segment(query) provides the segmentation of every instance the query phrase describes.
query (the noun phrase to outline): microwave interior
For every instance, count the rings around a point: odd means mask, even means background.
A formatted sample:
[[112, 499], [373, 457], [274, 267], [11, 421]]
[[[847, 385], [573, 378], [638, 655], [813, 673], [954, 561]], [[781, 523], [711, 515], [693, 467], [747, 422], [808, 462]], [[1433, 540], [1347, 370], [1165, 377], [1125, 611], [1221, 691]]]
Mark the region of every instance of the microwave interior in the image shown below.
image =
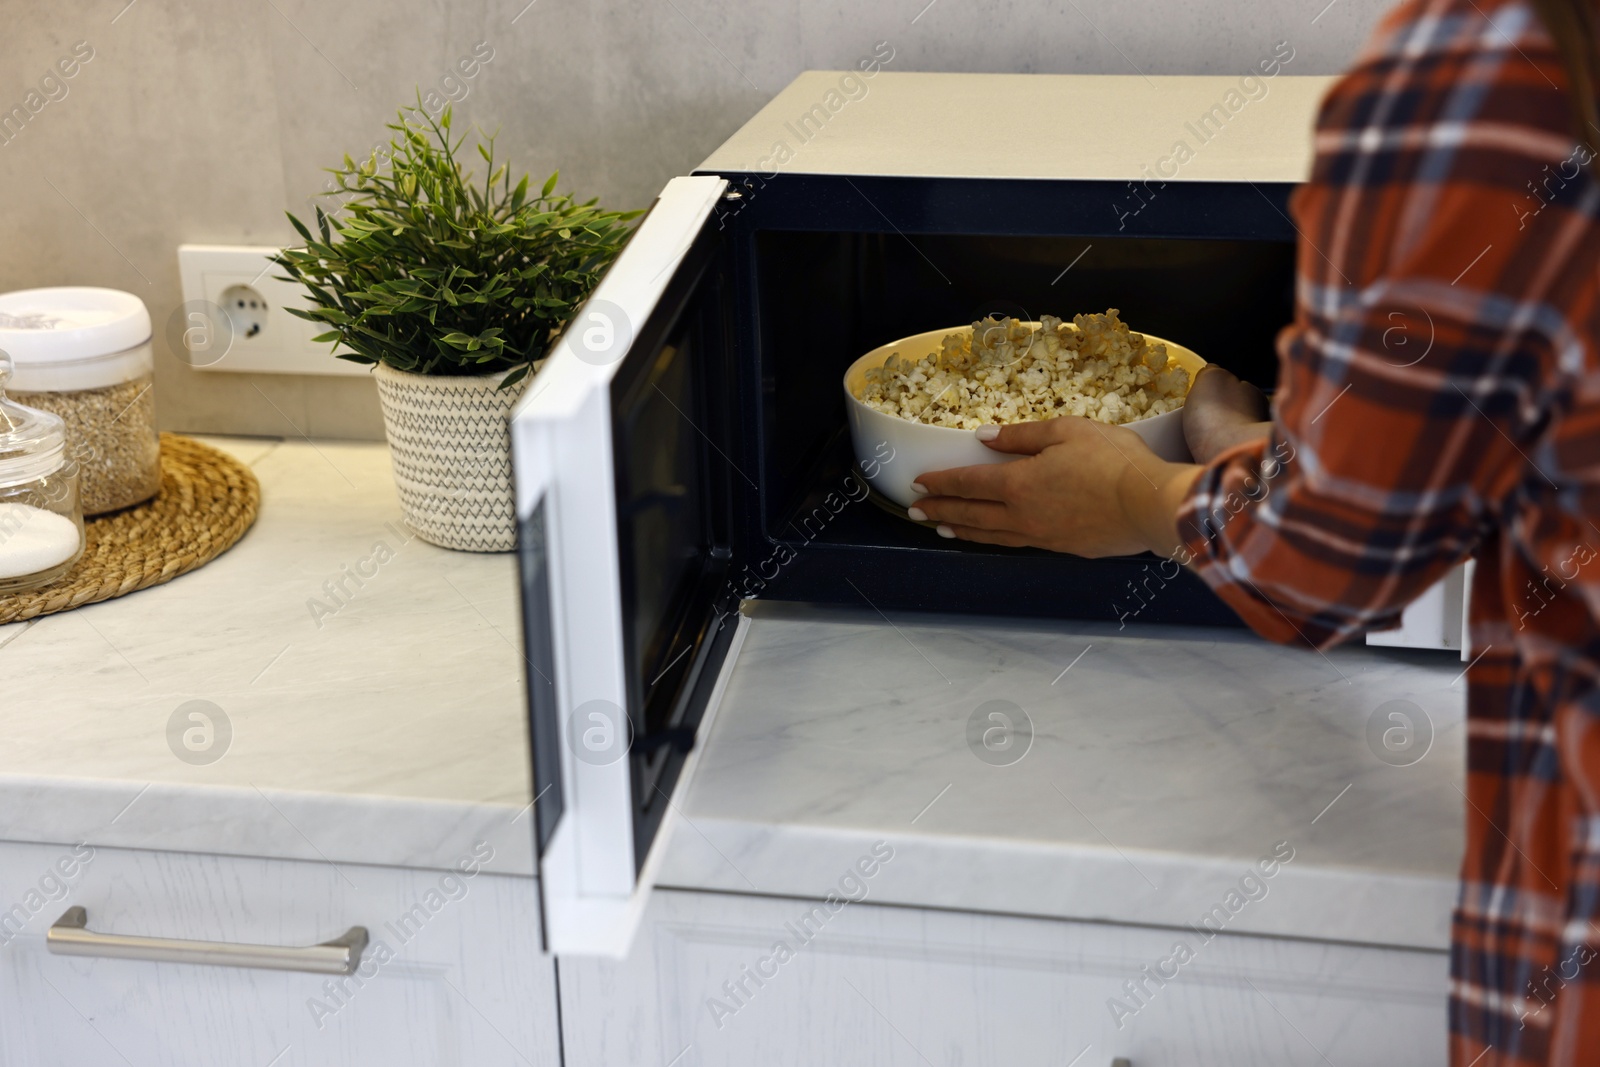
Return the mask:
[[948, 540], [908, 520], [877, 496], [839, 506], [854, 463], [841, 386], [844, 371], [860, 354], [904, 336], [970, 323], [989, 314], [1032, 319], [1118, 309], [1131, 328], [1177, 341], [1269, 392], [1276, 381], [1275, 337], [1293, 316], [1293, 240], [1130, 236], [1073, 237], [759, 230], [751, 235], [754, 323], [745, 340], [754, 346], [759, 374], [759, 406], [760, 541], [747, 582], [753, 595], [905, 609], [1237, 625], [1235, 617], [1192, 576], [1150, 556], [1090, 561], [1035, 549], [1013, 549]]

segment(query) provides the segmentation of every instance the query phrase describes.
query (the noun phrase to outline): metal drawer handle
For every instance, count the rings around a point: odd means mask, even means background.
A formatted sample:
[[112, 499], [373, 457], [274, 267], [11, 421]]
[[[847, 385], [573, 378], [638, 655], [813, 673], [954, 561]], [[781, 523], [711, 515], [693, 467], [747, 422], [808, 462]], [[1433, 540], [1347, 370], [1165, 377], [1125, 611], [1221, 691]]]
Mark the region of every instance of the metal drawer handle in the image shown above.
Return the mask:
[[310, 947], [285, 947], [104, 934], [87, 930], [87, 911], [82, 905], [69, 908], [47, 931], [47, 949], [53, 954], [309, 972], [318, 974], [349, 975], [355, 971], [370, 939], [366, 927], [354, 926], [337, 938]]

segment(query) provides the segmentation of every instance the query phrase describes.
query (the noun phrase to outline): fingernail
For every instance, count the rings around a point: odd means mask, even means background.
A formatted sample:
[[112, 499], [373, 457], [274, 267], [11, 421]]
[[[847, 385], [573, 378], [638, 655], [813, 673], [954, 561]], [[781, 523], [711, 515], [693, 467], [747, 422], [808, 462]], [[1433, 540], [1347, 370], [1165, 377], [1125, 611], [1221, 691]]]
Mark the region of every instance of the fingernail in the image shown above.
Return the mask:
[[919, 482], [912, 482], [910, 487], [916, 492], [922, 494], [927, 494], [928, 492], [927, 488]]
[[909, 508], [907, 514], [912, 520], [920, 522], [927, 521], [928, 516], [921, 508], [913, 506]]
[[985, 442], [995, 440], [1000, 434], [1000, 427], [993, 425], [986, 425], [978, 427], [974, 432], [977, 439]]
[[954, 539], [956, 535], [953, 529], [949, 525], [940, 524], [935, 528], [938, 535], [947, 539]]

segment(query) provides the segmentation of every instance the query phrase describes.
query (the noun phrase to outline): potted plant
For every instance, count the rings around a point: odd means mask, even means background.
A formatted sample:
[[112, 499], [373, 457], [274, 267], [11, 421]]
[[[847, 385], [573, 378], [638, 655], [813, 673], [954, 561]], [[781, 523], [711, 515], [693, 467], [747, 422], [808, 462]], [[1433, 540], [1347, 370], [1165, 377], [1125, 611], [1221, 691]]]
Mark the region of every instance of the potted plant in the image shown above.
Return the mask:
[[635, 212], [612, 212], [555, 192], [558, 173], [532, 192], [526, 175], [513, 186], [507, 164], [495, 164], [494, 138], [473, 129], [487, 175], [477, 182], [459, 160], [467, 136], [452, 137], [450, 108], [434, 119], [418, 102], [420, 106], [400, 111], [387, 168], [377, 156], [331, 169], [344, 202], [338, 215], [316, 208], [315, 231], [288, 215], [306, 246], [284, 251], [275, 261], [308, 291], [313, 308], [288, 311], [329, 328], [315, 340], [336, 342], [338, 358], [374, 366], [403, 514], [418, 536], [444, 547], [481, 551], [513, 549], [516, 535], [507, 422], [513, 404], [564, 326], [626, 241]]

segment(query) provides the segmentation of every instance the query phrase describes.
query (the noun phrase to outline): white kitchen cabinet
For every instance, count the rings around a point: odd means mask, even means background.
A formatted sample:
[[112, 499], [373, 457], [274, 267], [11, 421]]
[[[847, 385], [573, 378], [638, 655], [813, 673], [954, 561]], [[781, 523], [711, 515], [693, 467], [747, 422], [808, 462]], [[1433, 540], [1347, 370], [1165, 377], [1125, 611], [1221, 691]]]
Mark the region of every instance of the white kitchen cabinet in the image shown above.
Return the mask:
[[[1201, 945], [1192, 932], [1134, 926], [1028, 919], [859, 904], [844, 906], [805, 944], [796, 933], [812, 901], [656, 890], [627, 961], [563, 960], [561, 967], [567, 1067], [652, 1063], [671, 1067], [839, 1064], [910, 1067], [1004, 1064], [1008, 1067], [1103, 1067], [1124, 1056], [1136, 1067], [1328, 1066], [1428, 1067], [1446, 1060], [1446, 954], [1226, 934], [1200, 946], [1194, 958], [1118, 1028], [1107, 1002], [1168, 954], [1179, 936]], [[780, 939], [795, 951], [787, 962], [767, 962]], [[735, 1002], [723, 983], [743, 984], [748, 993]], [[772, 976], [750, 979], [758, 967]]]
[[[0, 1044], [2, 1067], [80, 1067], [124, 1063], [140, 1067], [310, 1067], [314, 1065], [553, 1066], [560, 1062], [553, 965], [540, 951], [534, 880], [494, 874], [492, 856], [472, 878], [440, 871], [96, 848], [85, 863], [75, 860], [73, 846], [0, 843]], [[347, 978], [295, 972], [53, 955], [47, 951], [45, 931], [72, 904], [87, 908], [88, 929], [102, 933], [274, 945], [312, 945], [338, 936], [351, 926], [366, 926], [372, 939], [358, 974]]]

